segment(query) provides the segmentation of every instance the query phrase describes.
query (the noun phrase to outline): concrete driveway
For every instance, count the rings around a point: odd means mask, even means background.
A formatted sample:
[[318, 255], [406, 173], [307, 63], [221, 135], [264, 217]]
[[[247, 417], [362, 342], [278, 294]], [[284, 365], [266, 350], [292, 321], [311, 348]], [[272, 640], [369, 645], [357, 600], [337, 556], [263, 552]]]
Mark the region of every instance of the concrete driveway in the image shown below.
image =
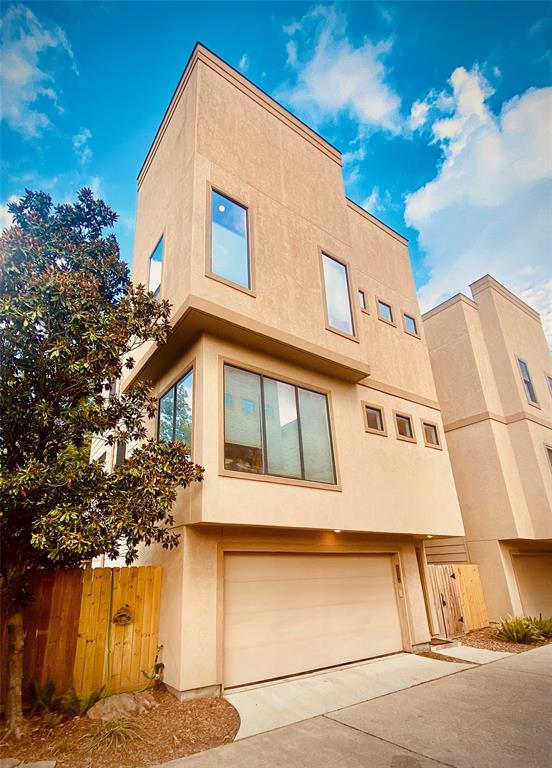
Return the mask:
[[552, 752], [552, 644], [538, 649], [499, 660], [371, 700], [189, 757], [166, 763], [163, 768], [329, 768], [429, 768], [441, 766], [453, 768], [542, 768], [549, 765]]

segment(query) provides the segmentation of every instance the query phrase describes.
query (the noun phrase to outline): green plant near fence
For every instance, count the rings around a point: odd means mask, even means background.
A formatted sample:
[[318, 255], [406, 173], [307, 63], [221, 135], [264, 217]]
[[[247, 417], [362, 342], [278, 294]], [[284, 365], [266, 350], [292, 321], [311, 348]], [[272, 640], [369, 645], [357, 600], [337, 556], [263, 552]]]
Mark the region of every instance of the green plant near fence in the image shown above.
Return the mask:
[[507, 641], [525, 644], [541, 641], [546, 638], [552, 637], [552, 618], [543, 619], [542, 616], [538, 618], [519, 616], [508, 616], [500, 621], [494, 628], [494, 632], [497, 638]]

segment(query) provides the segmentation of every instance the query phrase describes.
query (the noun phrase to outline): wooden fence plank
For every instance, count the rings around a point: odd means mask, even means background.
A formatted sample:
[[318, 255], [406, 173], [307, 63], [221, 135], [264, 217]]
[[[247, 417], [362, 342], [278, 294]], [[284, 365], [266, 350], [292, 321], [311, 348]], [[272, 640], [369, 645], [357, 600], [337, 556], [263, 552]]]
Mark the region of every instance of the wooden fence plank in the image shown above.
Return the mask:
[[489, 626], [489, 620], [484, 596], [480, 579], [479, 570], [477, 565], [469, 564], [459, 564], [456, 568], [460, 591], [465, 623], [467, 631], [478, 629]]

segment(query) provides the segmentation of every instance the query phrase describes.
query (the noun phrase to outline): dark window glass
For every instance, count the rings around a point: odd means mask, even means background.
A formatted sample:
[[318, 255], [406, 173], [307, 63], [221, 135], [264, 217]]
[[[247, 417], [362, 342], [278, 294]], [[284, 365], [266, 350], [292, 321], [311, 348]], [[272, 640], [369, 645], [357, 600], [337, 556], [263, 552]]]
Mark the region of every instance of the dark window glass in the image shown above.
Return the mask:
[[391, 306], [384, 302], [380, 300], [378, 303], [378, 311], [380, 318], [388, 322], [392, 323], [394, 322], [393, 318], [393, 314]]
[[551, 468], [552, 468], [552, 448], [547, 446], [546, 448]]
[[547, 376], [548, 385], [549, 385], [550, 392], [552, 395], [552, 378], [551, 376]]
[[329, 326], [335, 329], [353, 335], [354, 331], [347, 273], [347, 267], [326, 254], [322, 254], [325, 283], [326, 299]]
[[117, 442], [116, 448], [115, 465], [119, 465], [125, 463], [126, 445], [124, 442]]
[[[224, 374], [225, 430], [225, 468], [237, 471], [257, 473], [335, 484], [335, 474], [328, 411], [327, 399], [325, 395], [225, 364]], [[236, 410], [227, 404], [241, 401], [242, 407]]]
[[439, 438], [438, 431], [436, 426], [430, 423], [424, 422], [423, 425], [425, 440], [427, 444], [434, 445], [439, 445]]
[[534, 404], [538, 404], [538, 402], [529, 371], [526, 363], [522, 360], [518, 359], [519, 366], [522, 379], [527, 398], [529, 402]]
[[404, 324], [405, 330], [412, 334], [416, 335], [418, 334], [417, 325], [415, 318], [406, 314], [404, 316]]
[[211, 271], [231, 282], [246, 288], [251, 288], [249, 261], [247, 215], [247, 209], [212, 189], [211, 196]]
[[384, 431], [382, 411], [377, 408], [366, 406], [366, 421], [368, 428], [373, 429], [377, 431]]
[[159, 298], [161, 286], [162, 261], [163, 255], [163, 238], [161, 238], [150, 257], [148, 284], [148, 290], [153, 293], [155, 298]]
[[410, 417], [397, 414], [396, 416], [397, 430], [399, 434], [403, 437], [409, 438], [413, 438], [413, 434], [412, 423]]
[[190, 370], [179, 382], [160, 398], [159, 405], [159, 423], [158, 436], [160, 440], [185, 442], [190, 448], [192, 444], [193, 406], [193, 370]]

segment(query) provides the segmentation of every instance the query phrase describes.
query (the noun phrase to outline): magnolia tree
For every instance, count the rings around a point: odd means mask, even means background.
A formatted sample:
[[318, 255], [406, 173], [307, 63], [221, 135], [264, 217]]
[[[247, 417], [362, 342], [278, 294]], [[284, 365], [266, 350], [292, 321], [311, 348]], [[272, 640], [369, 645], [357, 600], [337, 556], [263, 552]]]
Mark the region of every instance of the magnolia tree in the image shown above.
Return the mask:
[[[1, 547], [0, 583], [4, 617], [8, 625], [8, 690], [6, 707], [7, 729], [19, 736], [27, 729], [22, 713], [22, 671], [24, 631], [21, 609], [33, 598], [30, 588], [30, 572], [40, 568], [77, 567], [102, 552], [113, 558], [124, 550], [127, 564], [135, 559], [139, 545], [157, 543], [168, 549], [178, 545], [171, 512], [178, 488], [202, 479], [203, 469], [191, 461], [189, 448], [182, 443], [159, 442], [147, 438], [146, 421], [155, 415], [155, 403], [147, 383], [137, 383], [121, 394], [113, 394], [110, 384], [134, 366], [132, 351], [148, 340], [164, 344], [170, 331], [168, 302], [157, 300], [141, 286], [131, 285], [128, 268], [121, 260], [115, 235], [103, 232], [113, 226], [117, 215], [88, 189], [81, 190], [75, 203], [53, 206], [49, 194], [28, 191], [21, 200], [8, 206], [15, 223], [0, 236], [0, 413], [0, 525]], [[108, 445], [136, 440], [139, 444], [127, 461], [107, 473], [99, 462], [89, 462], [85, 448], [92, 435], [101, 435]]]

